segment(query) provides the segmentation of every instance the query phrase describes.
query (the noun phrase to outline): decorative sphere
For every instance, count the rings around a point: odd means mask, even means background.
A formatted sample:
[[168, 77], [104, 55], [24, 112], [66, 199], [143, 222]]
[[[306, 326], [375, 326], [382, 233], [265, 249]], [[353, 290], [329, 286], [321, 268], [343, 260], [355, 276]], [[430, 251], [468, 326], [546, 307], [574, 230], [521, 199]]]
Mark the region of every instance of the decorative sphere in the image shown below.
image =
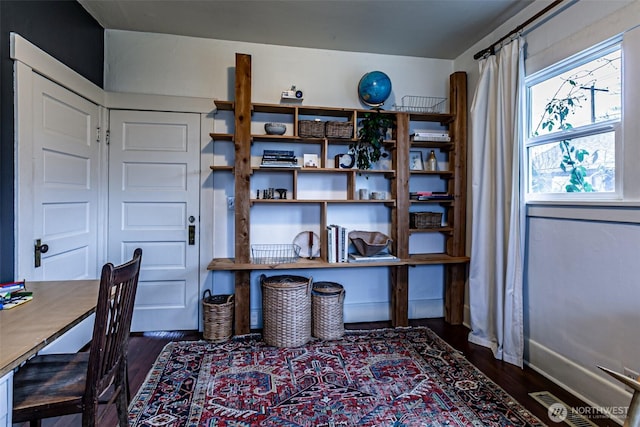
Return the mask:
[[358, 94], [361, 101], [365, 104], [374, 107], [379, 107], [384, 104], [391, 92], [392, 88], [392, 84], [390, 78], [384, 73], [380, 71], [374, 71], [364, 74], [358, 83]]

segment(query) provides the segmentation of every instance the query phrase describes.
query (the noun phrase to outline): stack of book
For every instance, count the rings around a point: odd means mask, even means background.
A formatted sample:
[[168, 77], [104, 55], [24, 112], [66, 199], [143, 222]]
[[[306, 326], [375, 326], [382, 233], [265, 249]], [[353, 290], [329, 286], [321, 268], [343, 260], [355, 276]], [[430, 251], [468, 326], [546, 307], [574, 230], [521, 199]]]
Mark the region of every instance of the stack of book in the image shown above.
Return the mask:
[[418, 191], [416, 192], [410, 192], [410, 200], [424, 201], [429, 200], [450, 200], [454, 198], [446, 192], [428, 191]]
[[295, 168], [299, 167], [297, 158], [295, 156], [293, 151], [289, 150], [263, 150], [263, 153], [261, 167], [268, 167], [291, 168]]
[[412, 135], [411, 133], [411, 139], [414, 141], [444, 142], [450, 142], [451, 140], [450, 136], [449, 136], [448, 132], [423, 130], [419, 131], [416, 130]]
[[25, 281], [20, 282], [11, 282], [0, 284], [0, 310], [4, 310], [9, 309], [28, 301], [32, 299], [32, 292], [25, 292]]
[[344, 227], [333, 224], [328, 226], [327, 227], [327, 244], [328, 248], [327, 261], [330, 263], [337, 263], [348, 262], [349, 254], [349, 245], [348, 230]]

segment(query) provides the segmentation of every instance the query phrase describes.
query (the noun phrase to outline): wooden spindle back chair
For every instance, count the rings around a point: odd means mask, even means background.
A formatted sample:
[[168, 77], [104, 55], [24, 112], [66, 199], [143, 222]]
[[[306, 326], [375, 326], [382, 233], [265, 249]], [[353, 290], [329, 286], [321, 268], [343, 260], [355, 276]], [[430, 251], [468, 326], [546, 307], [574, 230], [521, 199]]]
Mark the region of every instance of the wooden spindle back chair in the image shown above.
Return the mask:
[[120, 427], [127, 426], [128, 410], [130, 395], [128, 386], [127, 363], [128, 342], [141, 261], [142, 250], [138, 248], [134, 252], [132, 260], [118, 266], [108, 263], [103, 266], [92, 338], [88, 353], [38, 355], [18, 369], [14, 376], [12, 417], [14, 423], [29, 422], [32, 427], [39, 426], [41, 419], [77, 413], [82, 413], [82, 426], [99, 426], [98, 404], [116, 404]]

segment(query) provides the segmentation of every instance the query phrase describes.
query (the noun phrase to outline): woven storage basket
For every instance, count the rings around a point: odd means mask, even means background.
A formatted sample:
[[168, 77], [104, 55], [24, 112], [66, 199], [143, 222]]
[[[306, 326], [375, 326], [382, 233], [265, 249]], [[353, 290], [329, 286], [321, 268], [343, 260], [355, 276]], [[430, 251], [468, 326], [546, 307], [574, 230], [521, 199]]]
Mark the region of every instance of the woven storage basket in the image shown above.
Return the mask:
[[325, 121], [307, 120], [298, 120], [298, 137], [317, 138], [323, 138], [325, 135]]
[[300, 276], [286, 275], [267, 277], [263, 274], [260, 278], [262, 291], [263, 327], [263, 339], [269, 345], [279, 347], [297, 347], [305, 344], [311, 339], [311, 289], [312, 279]]
[[317, 338], [325, 340], [333, 340], [341, 338], [344, 334], [343, 307], [345, 292], [343, 286], [337, 283], [331, 282], [315, 282], [312, 288], [312, 335]]
[[430, 212], [411, 212], [410, 215], [410, 228], [420, 229], [437, 228], [441, 227], [442, 219], [442, 213]]
[[354, 138], [353, 129], [353, 123], [349, 122], [328, 121], [326, 123], [325, 134], [327, 138]]
[[202, 301], [203, 309], [203, 338], [208, 341], [219, 342], [229, 339], [232, 335], [233, 318], [234, 308], [234, 295], [211, 295], [210, 290], [205, 290]]

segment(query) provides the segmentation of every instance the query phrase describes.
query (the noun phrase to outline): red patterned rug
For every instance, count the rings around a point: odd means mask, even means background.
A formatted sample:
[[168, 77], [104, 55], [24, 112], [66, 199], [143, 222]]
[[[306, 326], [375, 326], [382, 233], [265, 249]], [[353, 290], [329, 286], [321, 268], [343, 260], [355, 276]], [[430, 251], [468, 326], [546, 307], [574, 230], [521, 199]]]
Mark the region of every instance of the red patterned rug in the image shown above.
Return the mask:
[[427, 328], [400, 328], [368, 331], [348, 331], [343, 339], [335, 341], [314, 341], [300, 348], [279, 348], [267, 346], [258, 335], [247, 335], [216, 345], [205, 341], [173, 342], [164, 348], [131, 405], [129, 418], [131, 426], [185, 426], [192, 427], [235, 426], [287, 426], [291, 427], [350, 426], [542, 426], [545, 425], [472, 365], [460, 354]]

